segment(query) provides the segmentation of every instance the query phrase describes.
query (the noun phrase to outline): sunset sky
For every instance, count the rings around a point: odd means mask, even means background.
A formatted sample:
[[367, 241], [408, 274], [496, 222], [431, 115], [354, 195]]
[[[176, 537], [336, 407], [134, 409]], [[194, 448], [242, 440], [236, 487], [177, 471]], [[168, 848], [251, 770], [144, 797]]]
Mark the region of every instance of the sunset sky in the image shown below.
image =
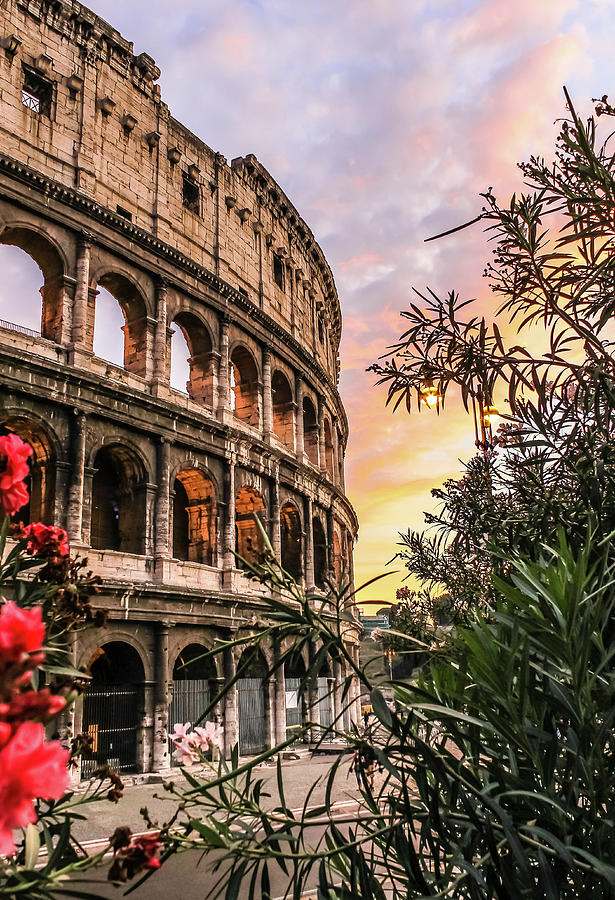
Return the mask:
[[[459, 461], [473, 452], [473, 424], [453, 402], [442, 415], [393, 413], [384, 408], [384, 392], [365, 369], [394, 341], [403, 326], [398, 312], [408, 305], [412, 285], [442, 293], [454, 288], [467, 297], [478, 296], [484, 309], [493, 308], [481, 276], [488, 250], [479, 229], [425, 245], [423, 239], [475, 216], [480, 208], [479, 192], [491, 186], [502, 201], [521, 184], [515, 163], [533, 152], [551, 155], [566, 84], [583, 115], [591, 110], [590, 98], [615, 90], [615, 58], [612, 45], [613, 3], [608, 0], [494, 0], [490, 2], [393, 0], [190, 0], [91, 0], [89, 5], [135, 43], [135, 52], [148, 51], [162, 70], [161, 89], [172, 114], [228, 159], [253, 152], [288, 194], [311, 227], [334, 271], [343, 313], [341, 392], [349, 415], [351, 435], [347, 461], [347, 489], [361, 522], [354, 563], [358, 582], [384, 571], [395, 550], [397, 532], [421, 525], [423, 510], [432, 508], [431, 488], [459, 470]], [[392, 599], [402, 575], [392, 575], [363, 596], [375, 602]]]

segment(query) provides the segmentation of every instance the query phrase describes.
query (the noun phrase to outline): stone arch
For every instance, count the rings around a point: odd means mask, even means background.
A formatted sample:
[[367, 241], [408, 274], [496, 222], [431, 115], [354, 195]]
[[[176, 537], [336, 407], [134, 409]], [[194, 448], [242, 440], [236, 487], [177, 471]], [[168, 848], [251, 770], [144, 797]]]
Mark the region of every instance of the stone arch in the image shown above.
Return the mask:
[[287, 446], [292, 449], [294, 448], [294, 406], [292, 390], [288, 379], [282, 371], [278, 369], [273, 372], [271, 385], [272, 393], [273, 425], [273, 430], [277, 437]]
[[256, 562], [264, 550], [264, 543], [262, 534], [256, 523], [255, 516], [259, 518], [264, 525], [266, 510], [263, 498], [256, 489], [248, 485], [244, 485], [236, 495], [235, 506], [236, 541], [236, 551], [238, 555], [249, 562]]
[[304, 439], [304, 448], [309, 460], [313, 465], [318, 466], [319, 462], [319, 437], [318, 422], [315, 407], [310, 397], [305, 395], [302, 402], [303, 427]]
[[301, 578], [303, 569], [302, 562], [302, 535], [301, 518], [298, 510], [294, 503], [288, 501], [281, 507], [280, 514], [281, 536], [281, 562], [284, 569], [297, 581]]
[[[191, 312], [181, 311], [175, 315], [170, 324], [176, 324], [185, 339], [190, 354], [187, 360], [189, 367], [189, 378], [186, 384], [186, 390], [189, 396], [195, 401], [213, 407], [214, 403], [214, 371], [213, 342], [209, 328], [198, 316]], [[169, 370], [168, 375], [170, 380], [172, 374], [173, 358], [173, 352], [170, 339], [167, 355]]]
[[[295, 737], [307, 718], [307, 707], [305, 691], [305, 685], [307, 669], [305, 662], [301, 655], [292, 653], [284, 660], [284, 669], [286, 696], [286, 738]], [[304, 691], [300, 690], [303, 684]]]
[[[217, 671], [213, 656], [205, 656], [210, 649], [200, 643], [192, 642], [184, 647], [177, 655], [172, 672], [172, 695], [169, 707], [169, 726], [172, 731], [175, 725], [189, 723], [193, 726], [200, 720], [217, 692]], [[207, 720], [214, 720], [211, 712], [201, 723]], [[175, 748], [170, 746], [171, 754]]]
[[216, 530], [217, 508], [215, 485], [201, 470], [194, 467], [184, 467], [176, 475], [174, 481], [172, 544], [174, 558], [210, 565], [214, 564], [216, 545]]
[[252, 647], [245, 650], [239, 659], [237, 666], [238, 672], [245, 665], [245, 669], [237, 680], [239, 748], [241, 754], [250, 754], [257, 753], [265, 749], [268, 743], [268, 667], [266, 658], [260, 649]]
[[93, 465], [95, 471], [92, 482], [91, 525], [90, 545], [95, 549], [112, 550], [128, 553], [139, 554], [144, 553], [146, 524], [145, 501], [146, 468], [140, 455], [126, 443], [117, 441], [103, 444], [94, 456]]
[[138, 748], [143, 739], [144, 689], [146, 674], [143, 657], [132, 643], [118, 639], [120, 635], [113, 635], [113, 639], [96, 648], [88, 661], [88, 668], [92, 677], [83, 699], [83, 731], [90, 739], [89, 750], [84, 753], [82, 760], [82, 776], [90, 777], [98, 766], [107, 764], [118, 771], [130, 771], [138, 768]]
[[32, 447], [32, 454], [29, 459], [30, 472], [25, 481], [30, 498], [28, 503], [15, 513], [14, 520], [26, 524], [33, 522], [42, 521], [48, 524], [53, 522], [55, 518], [54, 511], [56, 495], [56, 480], [59, 442], [55, 434], [34, 416], [19, 414], [14, 414], [1, 418], [0, 423], [0, 434], [14, 433]]
[[[42, 299], [40, 316], [36, 330], [44, 337], [57, 343], [62, 342], [62, 334], [64, 303], [64, 275], [67, 270], [67, 261], [61, 248], [45, 234], [33, 228], [17, 224], [13, 224], [4, 228], [0, 234], [0, 244], [18, 248], [38, 266], [42, 275], [42, 284], [39, 288]], [[12, 309], [18, 308], [20, 304], [15, 304]]]
[[316, 515], [313, 518], [313, 537], [314, 559], [314, 578], [316, 587], [323, 589], [326, 587], [326, 583], [328, 571], [327, 558], [327, 544], [325, 530], [321, 522], [320, 517]]
[[324, 440], [325, 460], [324, 460], [326, 471], [331, 481], [333, 481], [334, 475], [334, 465], [333, 442], [331, 425], [329, 419], [325, 416], [324, 423]]
[[[124, 325], [120, 327], [123, 332], [123, 366], [126, 370], [142, 377], [146, 376], [148, 363], [147, 330], [147, 306], [145, 298], [134, 282], [125, 275], [113, 270], [106, 270], [97, 277], [96, 285], [106, 291], [117, 301], [124, 319]], [[102, 338], [101, 329], [97, 328], [95, 312], [93, 338], [96, 353], [100, 349]]]
[[251, 351], [244, 344], [236, 344], [230, 355], [231, 385], [231, 407], [234, 414], [239, 420], [258, 428], [260, 424], [259, 401], [259, 373], [257, 365]]

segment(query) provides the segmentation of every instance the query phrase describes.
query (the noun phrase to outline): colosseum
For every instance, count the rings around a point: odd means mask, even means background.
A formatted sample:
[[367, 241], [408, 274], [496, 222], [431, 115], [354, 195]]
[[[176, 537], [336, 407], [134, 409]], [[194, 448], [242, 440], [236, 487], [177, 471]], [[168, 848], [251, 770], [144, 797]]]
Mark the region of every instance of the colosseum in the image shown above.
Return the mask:
[[[0, 6], [0, 253], [5, 273], [0, 312], [0, 426], [32, 444], [31, 499], [20, 518], [65, 525], [73, 547], [101, 577], [110, 622], [102, 629], [86, 631], [74, 648], [74, 661], [92, 672], [91, 688], [74, 709], [73, 729], [90, 734], [93, 749], [83, 764], [84, 777], [104, 760], [124, 771], [159, 771], [169, 767], [168, 722], [191, 721], [239, 670], [242, 675], [211, 713], [224, 725], [226, 752], [238, 741], [241, 754], [252, 754], [281, 741], [306, 713], [294, 703], [294, 690], [308, 660], [267, 675], [279, 649], [270, 645], [247, 669], [235, 647], [213, 657], [203, 655], [217, 643], [248, 635], [262, 620], [260, 587], [248, 580], [236, 557], [255, 558], [263, 542], [254, 517], [259, 516], [284, 567], [317, 598], [329, 579], [352, 579], [352, 547], [359, 526], [344, 489], [344, 456], [349, 426], [337, 388], [341, 315], [333, 275], [311, 231], [283, 191], [252, 154], [228, 162], [175, 120], [162, 100], [155, 61], [76, 0], [2, 0]], [[319, 672], [309, 719], [325, 723], [338, 716], [348, 726], [358, 713], [357, 690], [346, 704], [339, 686], [347, 673], [338, 663]], [[23, 320], [40, 284], [36, 323]], [[34, 292], [19, 292], [24, 266]], [[356, 631], [347, 636], [356, 654]]]

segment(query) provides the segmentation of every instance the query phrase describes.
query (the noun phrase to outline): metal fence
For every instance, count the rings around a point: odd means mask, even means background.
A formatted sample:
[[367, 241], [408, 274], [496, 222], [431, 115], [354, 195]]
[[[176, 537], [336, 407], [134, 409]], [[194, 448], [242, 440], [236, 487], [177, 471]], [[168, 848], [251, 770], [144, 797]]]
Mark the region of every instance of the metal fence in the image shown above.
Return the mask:
[[[189, 679], [187, 680], [173, 680], [173, 694], [169, 709], [169, 731], [173, 731], [175, 724], [190, 723], [193, 727], [210, 703], [210, 689], [208, 679]], [[170, 741], [169, 749], [170, 755], [176, 748]], [[179, 764], [172, 760], [172, 766]]]
[[320, 717], [320, 722], [322, 726], [330, 727], [334, 719], [333, 710], [333, 680], [326, 677], [320, 677], [317, 679], [318, 691], [318, 701]]
[[20, 333], [28, 336], [35, 337], [41, 337], [41, 332], [36, 330], [30, 329], [24, 326], [0, 319], [0, 327]]
[[251, 754], [260, 752], [266, 748], [268, 741], [264, 690], [265, 686], [262, 678], [244, 678], [237, 681], [239, 731], [239, 746], [241, 754]]
[[302, 679], [298, 677], [289, 677], [287, 676], [285, 680], [285, 688], [288, 702], [290, 692], [295, 692], [296, 696], [296, 706], [292, 707], [286, 706], [286, 734], [288, 738], [298, 731], [302, 723], [303, 718], [302, 714], [303, 698], [298, 696], [299, 689]]
[[118, 771], [135, 770], [137, 762], [137, 733], [139, 728], [142, 705], [142, 690], [131, 685], [113, 685], [106, 687], [94, 687], [89, 689], [84, 696], [83, 713], [83, 730], [91, 739], [90, 749], [84, 753], [82, 760], [82, 777], [90, 778], [98, 767], [105, 764]]

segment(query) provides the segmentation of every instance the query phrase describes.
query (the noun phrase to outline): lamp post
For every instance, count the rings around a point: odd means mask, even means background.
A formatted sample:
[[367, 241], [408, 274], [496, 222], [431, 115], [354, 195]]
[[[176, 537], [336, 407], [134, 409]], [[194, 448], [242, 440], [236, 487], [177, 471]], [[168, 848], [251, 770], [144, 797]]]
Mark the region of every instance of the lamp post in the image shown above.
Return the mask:
[[[493, 447], [493, 427], [500, 419], [499, 411], [480, 389], [476, 394], [472, 394], [472, 406], [475, 434], [475, 446], [485, 454]], [[439, 408], [443, 396], [433, 382], [433, 378], [426, 378], [419, 388], [419, 402], [430, 409]]]

